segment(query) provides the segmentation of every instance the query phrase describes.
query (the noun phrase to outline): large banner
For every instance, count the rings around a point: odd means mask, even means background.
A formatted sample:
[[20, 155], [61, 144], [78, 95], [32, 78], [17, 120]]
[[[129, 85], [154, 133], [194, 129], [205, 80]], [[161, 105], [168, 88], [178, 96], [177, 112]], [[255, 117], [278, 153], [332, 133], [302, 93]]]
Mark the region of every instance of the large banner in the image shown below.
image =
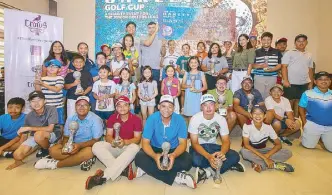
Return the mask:
[[[4, 38], [5, 60], [5, 100], [7, 103], [9, 99], [15, 97], [21, 97], [27, 100], [30, 92], [34, 90], [34, 80], [36, 71], [39, 71], [44, 59], [48, 56], [51, 44], [56, 40], [63, 41], [63, 19], [61, 18], [45, 15], [8, 9], [5, 9], [4, 16]], [[27, 103], [26, 108], [26, 112], [31, 107]]]
[[[179, 43], [183, 42], [189, 42], [201, 40], [221, 42], [227, 40], [235, 41], [240, 34], [244, 33], [250, 35], [260, 36], [266, 29], [267, 7], [267, 0], [96, 0], [95, 47], [98, 52], [102, 44], [111, 44], [120, 40], [125, 34], [125, 26], [128, 21], [133, 21], [137, 24], [136, 33], [136, 38], [147, 34], [147, 24], [152, 21], [160, 23], [159, 39], [177, 39]], [[166, 18], [172, 15], [166, 15], [172, 11], [173, 18]], [[167, 35], [172, 32], [171, 36]]]

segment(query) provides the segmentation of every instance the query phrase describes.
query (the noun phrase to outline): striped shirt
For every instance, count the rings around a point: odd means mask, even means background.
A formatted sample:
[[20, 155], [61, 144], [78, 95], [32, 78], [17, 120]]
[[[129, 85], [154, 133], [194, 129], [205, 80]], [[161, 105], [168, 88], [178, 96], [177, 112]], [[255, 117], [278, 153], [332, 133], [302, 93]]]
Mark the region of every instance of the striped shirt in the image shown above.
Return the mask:
[[[263, 64], [267, 63], [269, 67], [269, 68], [273, 68], [277, 66], [279, 64], [281, 64], [282, 55], [280, 51], [274, 48], [270, 47], [267, 51], [263, 48], [258, 49], [255, 51], [256, 55], [255, 60], [255, 64]], [[256, 75], [257, 76], [278, 76], [278, 71], [271, 72], [267, 72], [262, 68], [256, 68], [258, 69], [253, 69], [252, 73]]]
[[[44, 95], [45, 95], [46, 105], [49, 106], [53, 106], [57, 108], [60, 108], [64, 106], [63, 101], [63, 92], [61, 89], [59, 92], [55, 92], [48, 89], [44, 87], [41, 87], [41, 89]], [[52, 77], [47, 76], [41, 78], [43, 82], [50, 86], [63, 87], [64, 85], [64, 78], [60, 76]]]

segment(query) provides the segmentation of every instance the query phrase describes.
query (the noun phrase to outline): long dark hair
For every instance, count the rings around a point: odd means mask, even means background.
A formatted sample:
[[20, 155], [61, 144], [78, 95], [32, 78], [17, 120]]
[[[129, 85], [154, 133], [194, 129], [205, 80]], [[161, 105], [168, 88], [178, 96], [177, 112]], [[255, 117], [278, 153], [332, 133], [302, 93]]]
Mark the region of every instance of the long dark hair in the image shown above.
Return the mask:
[[192, 71], [191, 70], [190, 63], [191, 60], [197, 60], [198, 61], [198, 65], [197, 70], [201, 71], [201, 64], [199, 58], [196, 56], [191, 56], [188, 60], [187, 65], [188, 63], [188, 72]]
[[212, 43], [209, 49], [208, 56], [210, 58], [212, 58], [212, 52], [211, 51], [213, 46], [216, 45], [217, 45], [218, 49], [218, 53], [217, 56], [218, 58], [222, 57], [222, 54], [220, 46], [218, 43]]
[[121, 74], [123, 71], [127, 71], [129, 73], [129, 77], [128, 80], [130, 84], [131, 82], [131, 74], [129, 69], [127, 68], [123, 68], [121, 69], [119, 74], [120, 78], [119, 84], [121, 85], [123, 82], [123, 78], [122, 80]]
[[122, 47], [123, 45], [124, 50], [130, 50], [130, 48], [126, 48], [125, 42], [125, 38], [128, 37], [130, 37], [132, 40], [132, 45], [130, 46], [131, 48], [134, 44], [134, 37], [130, 34], [126, 34], [123, 38], [122, 43]]
[[[152, 80], [153, 76], [152, 69], [149, 65], [147, 65], [143, 67], [141, 75], [140, 83], [145, 82], [143, 81], [152, 82], [153, 78]], [[144, 76], [144, 72], [147, 68], [148, 69], [151, 71], [151, 76], [147, 81], [146, 78]]]
[[61, 57], [60, 57], [64, 66], [66, 66], [68, 62], [68, 60], [69, 60], [65, 51], [65, 49], [63, 45], [60, 41], [55, 41], [51, 44], [48, 57], [44, 60], [44, 63], [53, 59], [55, 59], [55, 55], [53, 51], [53, 48], [56, 43], [59, 43], [60, 44], [62, 48]]
[[[238, 51], [237, 52], [241, 53], [244, 49], [241, 45], [240, 44], [240, 38], [243, 37], [247, 39], [248, 40], [249, 40], [249, 36], [246, 34], [241, 34], [238, 38]], [[247, 46], [247, 48], [244, 48], [247, 49], [253, 48], [253, 47], [250, 41], [248, 41]]]
[[[87, 47], [89, 51], [89, 47], [88, 44], [84, 42], [80, 42], [77, 46], [77, 51], [79, 49], [80, 45], [84, 44], [84, 45], [88, 46]], [[86, 59], [89, 59], [88, 53], [87, 52]]]

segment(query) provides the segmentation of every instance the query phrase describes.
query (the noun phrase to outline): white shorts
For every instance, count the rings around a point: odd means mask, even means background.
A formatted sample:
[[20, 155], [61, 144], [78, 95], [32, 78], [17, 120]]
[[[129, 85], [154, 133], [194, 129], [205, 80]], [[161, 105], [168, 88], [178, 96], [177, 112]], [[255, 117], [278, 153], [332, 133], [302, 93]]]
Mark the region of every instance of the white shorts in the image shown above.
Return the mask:
[[140, 104], [141, 106], [154, 107], [156, 104], [155, 99], [153, 99], [149, 101], [144, 101], [140, 100]]

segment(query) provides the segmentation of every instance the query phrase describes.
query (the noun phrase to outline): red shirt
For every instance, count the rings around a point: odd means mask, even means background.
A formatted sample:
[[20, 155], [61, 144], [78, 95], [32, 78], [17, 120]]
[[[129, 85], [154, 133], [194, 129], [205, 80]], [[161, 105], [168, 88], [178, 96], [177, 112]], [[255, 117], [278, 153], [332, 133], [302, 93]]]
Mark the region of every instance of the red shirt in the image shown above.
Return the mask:
[[[122, 124], [121, 125], [119, 134], [122, 139], [126, 139], [126, 140], [134, 138], [134, 132], [142, 132], [142, 123], [141, 119], [137, 116], [129, 112], [129, 116], [127, 121], [122, 121], [119, 114], [117, 113], [111, 115], [107, 122], [107, 128], [113, 128], [113, 124], [118, 123]], [[115, 135], [115, 133], [113, 133], [113, 138]]]

